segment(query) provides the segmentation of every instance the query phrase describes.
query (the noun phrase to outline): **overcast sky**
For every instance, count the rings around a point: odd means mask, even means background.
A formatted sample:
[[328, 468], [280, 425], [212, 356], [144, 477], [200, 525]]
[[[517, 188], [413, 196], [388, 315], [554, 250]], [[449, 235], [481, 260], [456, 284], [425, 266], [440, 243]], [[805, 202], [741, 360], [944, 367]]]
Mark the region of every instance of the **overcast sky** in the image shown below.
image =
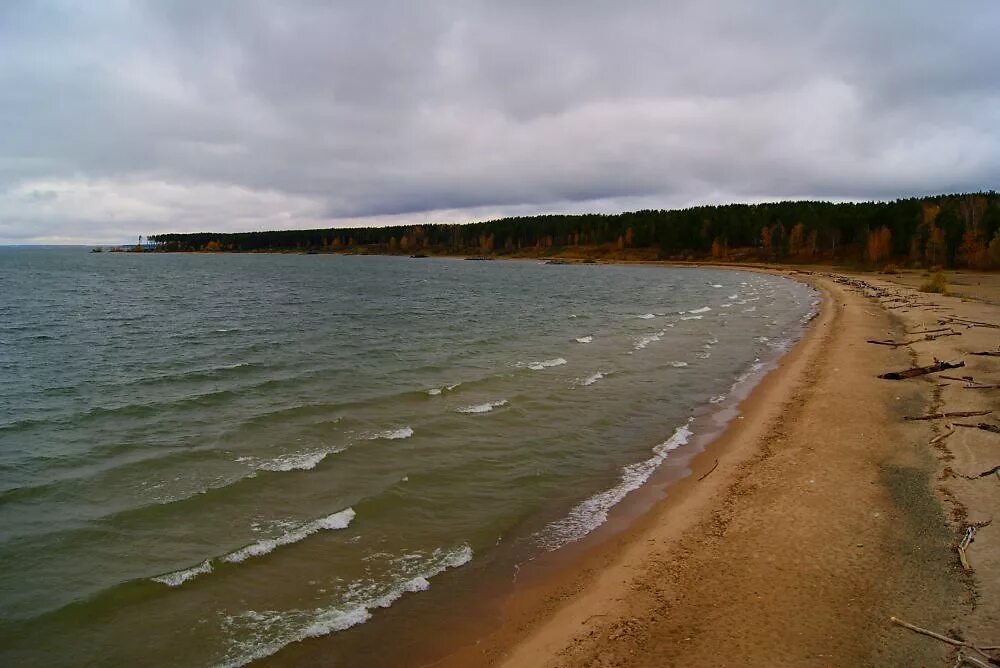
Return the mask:
[[698, 2], [383, 2], [161, 1], [152, 2], [3, 0], [0, 4], [0, 243], [118, 242], [162, 231], [213, 231], [464, 221], [517, 213], [607, 211], [791, 198], [888, 199], [915, 194], [997, 188], [1000, 178], [1000, 1]]

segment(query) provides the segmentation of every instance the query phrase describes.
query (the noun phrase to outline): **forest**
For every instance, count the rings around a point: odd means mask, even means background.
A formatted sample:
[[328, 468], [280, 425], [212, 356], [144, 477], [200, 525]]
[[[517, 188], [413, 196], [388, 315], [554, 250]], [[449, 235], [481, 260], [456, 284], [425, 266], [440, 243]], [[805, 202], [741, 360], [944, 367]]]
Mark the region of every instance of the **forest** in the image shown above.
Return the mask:
[[589, 259], [760, 261], [840, 263], [874, 266], [884, 265], [962, 267], [981, 269], [1000, 268], [1000, 194], [992, 191], [900, 199], [889, 202], [834, 203], [821, 201], [787, 201], [770, 203], [700, 206], [677, 210], [644, 210], [615, 214], [545, 215], [505, 218], [475, 223], [217, 233], [151, 234], [149, 250], [168, 252], [286, 252], [424, 255], [471, 255], [479, 257], [537, 257]]

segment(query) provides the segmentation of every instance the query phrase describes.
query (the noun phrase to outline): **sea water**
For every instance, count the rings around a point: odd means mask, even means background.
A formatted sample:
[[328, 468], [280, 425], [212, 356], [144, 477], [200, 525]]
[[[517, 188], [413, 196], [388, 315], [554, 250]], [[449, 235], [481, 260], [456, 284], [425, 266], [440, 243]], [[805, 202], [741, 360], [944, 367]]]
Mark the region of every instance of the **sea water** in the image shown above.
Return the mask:
[[[104, 665], [184, 666], [242, 665], [304, 642], [390, 622], [387, 612], [447, 584], [473, 587], [505, 549], [527, 560], [584, 538], [693, 437], [691, 415], [724, 401], [733, 387], [789, 346], [815, 307], [817, 294], [803, 284], [775, 276], [716, 269], [494, 262], [339, 255], [115, 254], [66, 249], [0, 249], [0, 663], [19, 666]], [[336, 665], [371, 665], [348, 643], [329, 659]], [[433, 614], [433, 608], [412, 607], [406, 614]]]

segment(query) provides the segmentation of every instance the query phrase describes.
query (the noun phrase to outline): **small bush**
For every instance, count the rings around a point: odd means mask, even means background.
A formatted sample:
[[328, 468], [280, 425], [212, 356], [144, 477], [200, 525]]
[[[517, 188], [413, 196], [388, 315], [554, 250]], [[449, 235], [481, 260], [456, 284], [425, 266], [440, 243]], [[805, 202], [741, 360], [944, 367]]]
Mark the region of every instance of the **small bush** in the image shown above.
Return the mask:
[[885, 265], [881, 271], [882, 274], [892, 275], [896, 275], [900, 273], [899, 267], [895, 264], [890, 263], [890, 264]]
[[945, 275], [942, 272], [938, 271], [931, 275], [930, 279], [922, 284], [919, 288], [920, 292], [946, 294], [947, 292], [947, 283]]

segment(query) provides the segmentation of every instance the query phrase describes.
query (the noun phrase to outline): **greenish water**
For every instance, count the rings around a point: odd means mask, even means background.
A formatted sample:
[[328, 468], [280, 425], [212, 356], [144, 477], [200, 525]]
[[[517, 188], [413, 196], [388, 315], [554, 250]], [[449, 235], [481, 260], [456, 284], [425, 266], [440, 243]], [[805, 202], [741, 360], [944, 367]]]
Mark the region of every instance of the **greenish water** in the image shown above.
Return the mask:
[[[102, 665], [189, 666], [239, 664], [274, 654], [295, 642], [390, 622], [389, 609], [441, 583], [473, 587], [503, 552], [520, 560], [577, 541], [604, 521], [608, 512], [690, 439], [689, 417], [724, 402], [727, 394], [797, 337], [817, 298], [810, 288], [779, 277], [716, 270], [340, 256], [90, 254], [84, 249], [0, 249], [0, 563], [0, 664], [21, 666]], [[346, 643], [329, 658], [333, 665], [374, 665], [372, 655]]]

